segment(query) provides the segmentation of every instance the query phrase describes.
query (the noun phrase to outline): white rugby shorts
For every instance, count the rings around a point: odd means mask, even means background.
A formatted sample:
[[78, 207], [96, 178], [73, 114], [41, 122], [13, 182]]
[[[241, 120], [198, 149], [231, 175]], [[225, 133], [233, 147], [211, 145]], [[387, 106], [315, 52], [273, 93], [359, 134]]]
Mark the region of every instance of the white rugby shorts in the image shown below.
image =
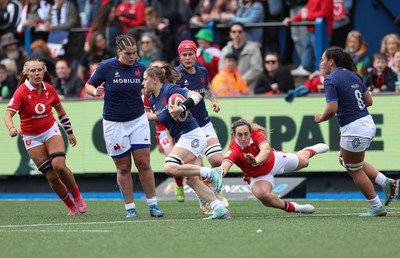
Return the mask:
[[366, 150], [370, 145], [376, 133], [376, 127], [371, 115], [358, 119], [340, 128], [340, 147], [348, 151], [353, 152], [362, 152]]
[[22, 135], [22, 139], [24, 143], [26, 150], [28, 150], [32, 148], [43, 144], [52, 137], [56, 135], [62, 136], [62, 134], [58, 125], [56, 121], [55, 121], [52, 127], [48, 130], [38, 135]]
[[117, 156], [122, 154], [130, 150], [135, 150], [135, 145], [149, 145], [149, 147], [151, 143], [150, 132], [150, 128], [146, 113], [141, 116], [133, 120], [124, 122], [120, 122], [110, 121], [103, 119], [103, 129], [105, 142], [108, 155], [113, 156]]
[[201, 128], [197, 128], [187, 133], [182, 135], [178, 141], [174, 146], [174, 148], [176, 147], [180, 147], [185, 149], [189, 151], [195, 155], [196, 157], [200, 157], [204, 154], [207, 143], [206, 137], [203, 130]]

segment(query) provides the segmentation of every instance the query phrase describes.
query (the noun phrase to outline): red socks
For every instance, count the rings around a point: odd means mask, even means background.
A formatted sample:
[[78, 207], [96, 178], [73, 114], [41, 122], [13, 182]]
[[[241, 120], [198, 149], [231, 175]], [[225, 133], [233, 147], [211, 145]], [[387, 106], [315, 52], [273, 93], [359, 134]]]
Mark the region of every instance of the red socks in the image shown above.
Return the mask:
[[70, 197], [69, 193], [67, 193], [62, 199], [60, 196], [60, 200], [61, 198], [64, 203], [65, 203], [67, 207], [71, 207], [76, 205], [75, 204], [71, 198]]
[[78, 186], [77, 184], [76, 187], [72, 189], [69, 190], [71, 193], [74, 199], [75, 199], [81, 196]]
[[314, 156], [316, 154], [314, 150], [312, 149], [304, 149], [304, 151], [308, 151], [310, 154], [310, 158]]
[[179, 177], [175, 176], [174, 178], [175, 182], [178, 187], [183, 187], [183, 177]]
[[285, 205], [283, 209], [284, 210], [287, 212], [295, 212], [295, 208], [293, 204], [290, 202], [284, 201]]

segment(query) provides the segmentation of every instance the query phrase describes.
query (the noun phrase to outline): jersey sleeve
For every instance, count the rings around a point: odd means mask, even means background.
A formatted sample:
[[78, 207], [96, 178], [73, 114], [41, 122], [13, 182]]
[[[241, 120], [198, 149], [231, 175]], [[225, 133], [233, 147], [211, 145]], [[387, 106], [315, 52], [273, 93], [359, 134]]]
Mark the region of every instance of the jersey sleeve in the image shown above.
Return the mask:
[[23, 103], [23, 98], [21, 93], [21, 89], [20, 88], [25, 86], [21, 85], [14, 94], [12, 98], [10, 100], [7, 107], [7, 110], [12, 110], [10, 111], [18, 112], [20, 109], [22, 101]]
[[253, 139], [255, 143], [256, 143], [258, 147], [259, 146], [264, 143], [269, 143], [269, 142], [265, 134], [259, 130], [255, 130], [254, 134], [253, 135]]
[[332, 79], [328, 76], [324, 81], [324, 87], [326, 98], [326, 102], [337, 101], [338, 99], [338, 97], [335, 86]]
[[104, 74], [105, 75], [107, 71], [106, 70], [106, 66], [102, 63], [100, 63], [100, 64], [93, 72], [91, 76], [88, 81], [88, 83], [96, 87], [100, 86], [105, 80]]

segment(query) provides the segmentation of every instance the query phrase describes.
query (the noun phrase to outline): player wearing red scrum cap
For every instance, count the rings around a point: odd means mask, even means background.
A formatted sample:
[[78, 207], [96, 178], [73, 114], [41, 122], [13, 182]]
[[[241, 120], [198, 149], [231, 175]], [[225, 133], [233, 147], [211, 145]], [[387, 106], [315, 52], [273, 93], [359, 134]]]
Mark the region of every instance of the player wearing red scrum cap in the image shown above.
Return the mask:
[[[209, 162], [212, 167], [218, 167], [221, 165], [223, 157], [221, 145], [208, 114], [204, 99], [206, 95], [212, 103], [211, 106], [214, 112], [218, 113], [220, 111], [220, 107], [217, 101], [215, 92], [213, 91], [209, 81], [209, 78], [207, 69], [196, 64], [196, 58], [197, 46], [192, 40], [183, 40], [178, 47], [178, 52], [180, 64], [176, 69], [181, 72], [182, 76], [179, 85], [184, 88], [200, 93], [203, 98], [199, 104], [194, 107], [191, 111], [197, 122], [206, 134], [207, 144], [205, 154]], [[212, 213], [211, 209], [207, 209], [207, 203], [203, 200], [199, 199], [201, 209], [206, 213]], [[227, 208], [229, 204], [227, 201], [222, 195], [218, 194], [217, 196], [223, 203]]]

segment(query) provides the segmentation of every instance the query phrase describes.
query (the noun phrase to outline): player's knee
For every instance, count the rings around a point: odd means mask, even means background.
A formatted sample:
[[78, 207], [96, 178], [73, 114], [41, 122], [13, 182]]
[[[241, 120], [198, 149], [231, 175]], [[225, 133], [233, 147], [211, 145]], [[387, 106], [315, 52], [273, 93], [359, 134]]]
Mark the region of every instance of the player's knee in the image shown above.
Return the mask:
[[268, 205], [272, 200], [274, 196], [272, 192], [260, 191], [255, 194], [255, 197], [263, 202], [263, 203]]
[[141, 158], [137, 158], [139, 159], [135, 160], [135, 165], [140, 172], [145, 171], [151, 170], [151, 165], [149, 159], [147, 157], [143, 157]]

